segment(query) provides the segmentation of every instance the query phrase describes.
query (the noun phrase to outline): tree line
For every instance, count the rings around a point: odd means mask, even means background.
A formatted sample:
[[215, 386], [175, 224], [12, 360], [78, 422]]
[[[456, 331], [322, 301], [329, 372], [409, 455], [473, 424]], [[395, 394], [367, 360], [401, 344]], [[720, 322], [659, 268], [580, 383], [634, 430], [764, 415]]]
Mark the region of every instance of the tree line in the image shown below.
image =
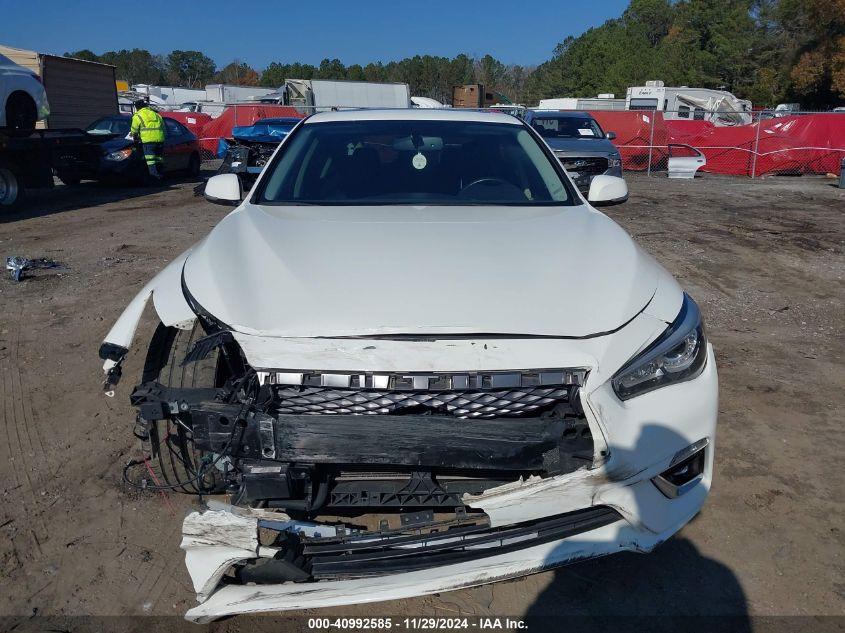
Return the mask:
[[275, 62], [260, 71], [237, 59], [219, 69], [203, 52], [175, 50], [166, 55], [156, 55], [142, 49], [111, 51], [99, 55], [89, 50], [67, 52], [68, 56], [116, 65], [118, 77], [133, 83], [202, 87], [209, 83], [279, 87], [287, 79], [339, 79], [409, 83], [413, 95], [430, 97], [449, 103], [452, 85], [479, 83], [517, 103], [535, 104], [541, 98], [612, 93], [623, 97], [627, 87], [660, 78], [668, 84], [725, 89], [758, 105], [772, 106], [780, 102], [798, 102], [809, 108], [824, 108], [845, 102], [845, 0], [632, 0], [622, 15], [578, 36], [569, 36], [556, 46], [552, 58], [536, 67], [507, 64], [488, 54], [480, 58], [462, 54], [452, 57], [420, 55], [395, 61], [345, 65], [341, 60], [325, 58], [319, 65]]

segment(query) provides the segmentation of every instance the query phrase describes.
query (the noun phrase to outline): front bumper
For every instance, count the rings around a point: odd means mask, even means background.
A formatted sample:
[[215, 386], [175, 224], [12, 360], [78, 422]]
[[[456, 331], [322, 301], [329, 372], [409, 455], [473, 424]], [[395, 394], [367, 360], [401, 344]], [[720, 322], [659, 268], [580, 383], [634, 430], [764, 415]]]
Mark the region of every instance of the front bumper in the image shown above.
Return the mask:
[[58, 157], [55, 162], [55, 169], [60, 176], [76, 178], [82, 180], [103, 180], [124, 178], [138, 173], [144, 166], [142, 152], [136, 147], [132, 155], [127, 159], [119, 161], [106, 160], [99, 151], [93, 150], [76, 155], [68, 154]]
[[583, 193], [588, 192], [590, 184], [596, 175], [607, 175], [619, 177], [623, 175], [621, 164], [610, 166], [614, 159], [618, 159], [618, 155], [615, 156], [605, 152], [581, 152], [555, 151], [554, 154], [564, 167], [578, 189]]
[[[487, 541], [467, 550], [458, 538], [443, 546], [443, 535], [426, 539], [417, 534], [403, 544], [389, 541], [394, 535], [370, 531], [363, 541], [345, 540], [338, 547], [336, 523], [284, 523], [285, 515], [261, 510], [214, 511], [191, 514], [185, 522], [183, 544], [188, 568], [201, 604], [186, 613], [189, 620], [206, 621], [232, 614], [324, 607], [398, 599], [456, 589], [526, 575], [568, 563], [621, 551], [647, 552], [671, 536], [700, 511], [710, 489], [718, 402], [717, 376], [712, 347], [708, 346], [707, 364], [698, 378], [654, 391], [624, 402], [617, 399], [606, 381], [582, 397], [586, 416], [595, 436], [597, 459], [593, 467], [546, 478], [529, 477], [462, 498], [467, 507], [484, 513], [490, 525], [478, 534]], [[252, 585], [220, 584], [221, 577], [238, 562], [278, 556], [278, 552], [259, 543], [259, 526], [301, 532], [307, 553], [322, 555], [320, 581]], [[702, 473], [674, 499], [661, 492], [653, 480], [669, 468], [678, 452], [706, 439]]]

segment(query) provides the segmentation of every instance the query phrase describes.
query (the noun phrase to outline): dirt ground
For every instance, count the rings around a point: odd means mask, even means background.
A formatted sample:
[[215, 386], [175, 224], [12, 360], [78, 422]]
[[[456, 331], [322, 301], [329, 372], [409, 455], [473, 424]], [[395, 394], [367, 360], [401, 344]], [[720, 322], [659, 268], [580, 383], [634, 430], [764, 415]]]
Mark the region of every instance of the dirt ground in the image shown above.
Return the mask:
[[[824, 178], [734, 179], [706, 175], [691, 182], [630, 176], [631, 201], [607, 211], [680, 280], [702, 307], [719, 366], [721, 394], [715, 480], [711, 497], [698, 518], [651, 555], [621, 554], [514, 581], [405, 601], [313, 612], [308, 615], [433, 615], [486, 614], [520, 616], [600, 615], [845, 615], [845, 509], [843, 455], [845, 283], [845, 193]], [[91, 185], [34, 194], [24, 210], [0, 216], [0, 256], [52, 257], [68, 266], [66, 270], [39, 271], [19, 284], [0, 278], [0, 615], [12, 616], [1, 629], [28, 622], [33, 615], [181, 615], [195, 603], [179, 547], [181, 518], [197, 502], [177, 495], [140, 495], [122, 489], [120, 471], [134, 447], [133, 411], [127, 402], [153, 322], [148, 313], [114, 399], [102, 395], [98, 345], [122, 309], [151, 276], [214, 225], [228, 210], [192, 196], [193, 182], [175, 182], [163, 189], [120, 190]], [[259, 618], [236, 617], [216, 626], [227, 630], [264, 630]]]

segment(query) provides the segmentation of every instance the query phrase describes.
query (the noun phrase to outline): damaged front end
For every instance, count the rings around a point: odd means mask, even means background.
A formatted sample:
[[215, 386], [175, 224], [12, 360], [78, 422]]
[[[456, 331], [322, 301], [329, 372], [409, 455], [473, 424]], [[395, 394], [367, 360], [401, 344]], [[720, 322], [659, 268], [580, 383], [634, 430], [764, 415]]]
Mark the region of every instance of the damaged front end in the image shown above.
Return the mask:
[[255, 182], [258, 176], [267, 164], [278, 146], [278, 140], [274, 143], [259, 142], [246, 140], [234, 139], [227, 144], [223, 156], [223, 160], [215, 174], [222, 174], [233, 173], [238, 175], [244, 190], [248, 191]]
[[[519, 532], [500, 533], [483, 511], [474, 508], [464, 500], [515, 482], [544, 479], [592, 468], [598, 453], [578, 395], [588, 375], [583, 368], [480, 372], [354, 372], [253, 369], [231, 333], [223, 330], [206, 336], [162, 326], [154, 337], [143, 380], [134, 390], [130, 401], [139, 409], [137, 434], [148, 442], [151, 456], [158, 464], [165, 484], [207, 494], [226, 493], [232, 506], [261, 509], [315, 527], [311, 536], [287, 528], [266, 545], [279, 548], [286, 563], [261, 564], [261, 573], [253, 573], [254, 560], [232, 572], [241, 581], [261, 583], [353, 578], [424, 569], [467, 559], [468, 552], [486, 556], [492, 544], [510, 542], [521, 547], [536, 540]], [[540, 527], [549, 539], [594, 525], [592, 513], [589, 521], [563, 515]], [[382, 543], [383, 555], [355, 545], [375, 538]], [[617, 515], [604, 512], [598, 522]]]
[[[141, 380], [130, 396], [139, 413], [135, 431], [148, 455], [128, 465], [124, 477], [129, 485], [212, 496], [206, 512], [194, 512], [184, 521], [182, 546], [200, 604], [186, 616], [202, 622], [229, 614], [318, 607], [407, 597], [506, 579], [621, 550], [648, 551], [695, 515], [707, 493], [713, 459], [708, 440], [681, 450], [700, 429], [697, 407], [675, 420], [684, 433], [668, 432], [651, 437], [638, 421], [654, 414], [649, 408], [624, 413], [607, 391], [607, 376], [590, 360], [609, 345], [599, 337], [582, 342], [534, 339], [491, 340], [273, 339], [233, 331], [208, 316], [186, 296], [198, 318], [177, 328], [160, 324], [152, 340]], [[529, 358], [580, 358], [585, 362], [566, 368], [398, 372], [391, 364], [413, 357], [426, 368], [437, 362], [498, 365], [508, 358], [524, 366]], [[327, 370], [268, 368], [267, 358], [301, 357], [314, 363], [326, 357]], [[703, 408], [713, 395], [682, 385], [666, 412], [679, 411], [683, 401]], [[677, 482], [695, 459], [697, 471], [679, 499], [665, 493], [665, 472]], [[629, 326], [639, 338], [664, 326], [645, 313]], [[345, 358], [360, 358], [361, 371], [338, 370]], [[108, 344], [101, 352], [123, 357], [121, 345]], [[606, 423], [617, 425], [610, 443]], [[112, 372], [121, 362], [106, 360]], [[705, 382], [715, 385], [715, 372]]]
[[[584, 417], [578, 393], [585, 376], [584, 370], [557, 370], [463, 374], [395, 374], [256, 371], [245, 365], [235, 342], [221, 343], [215, 387], [168, 387], [155, 380], [137, 385], [131, 397], [145, 436], [161, 437], [152, 427], [162, 425], [188, 432], [193, 451], [222, 457], [226, 468], [222, 481], [236, 504], [280, 509], [309, 518], [319, 512], [358, 513], [374, 509], [400, 512], [396, 520], [418, 522], [438, 512], [464, 512], [463, 495], [473, 495], [520, 478], [555, 476], [593, 465], [594, 449], [591, 430]], [[191, 351], [181, 370], [192, 372]], [[203, 338], [192, 349], [205, 345]], [[413, 509], [413, 516], [401, 513]]]

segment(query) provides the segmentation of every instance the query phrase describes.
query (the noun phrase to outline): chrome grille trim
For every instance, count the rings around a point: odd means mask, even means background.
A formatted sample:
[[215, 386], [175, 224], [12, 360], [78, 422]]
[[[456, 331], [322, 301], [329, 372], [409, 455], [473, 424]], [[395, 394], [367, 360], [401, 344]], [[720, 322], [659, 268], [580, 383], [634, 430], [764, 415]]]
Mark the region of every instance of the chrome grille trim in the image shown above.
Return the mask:
[[583, 386], [588, 370], [584, 368], [567, 368], [563, 369], [544, 369], [477, 372], [391, 372], [387, 373], [361, 372], [329, 372], [292, 370], [258, 371], [257, 375], [260, 385], [280, 385], [364, 389], [380, 389], [402, 391], [429, 391], [476, 390], [571, 385]]

